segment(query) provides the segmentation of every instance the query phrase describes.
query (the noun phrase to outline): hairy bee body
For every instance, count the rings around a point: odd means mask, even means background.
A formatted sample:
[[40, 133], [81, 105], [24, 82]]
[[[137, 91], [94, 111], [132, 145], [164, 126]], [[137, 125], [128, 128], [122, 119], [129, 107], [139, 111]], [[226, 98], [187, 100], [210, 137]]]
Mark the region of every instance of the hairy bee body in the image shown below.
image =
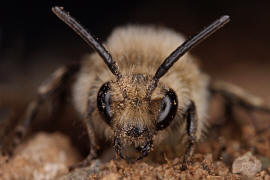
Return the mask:
[[[178, 46], [184, 42], [183, 36], [169, 29], [146, 26], [128, 26], [115, 29], [105, 45], [115, 60], [122, 71], [123, 79], [120, 86], [135, 98], [145, 95], [145, 88], [149, 82], [148, 79], [152, 78], [156, 70], [167, 56]], [[197, 109], [198, 123], [197, 121], [196, 142], [200, 139], [205, 128], [209, 97], [209, 89], [208, 91], [209, 80], [208, 76], [202, 72], [199, 68], [195, 58], [189, 54], [185, 54], [179, 62], [175, 64], [165, 76], [161, 79], [157, 88], [152, 95], [152, 99], [157, 98], [162, 98], [161, 89], [170, 88], [174, 90], [178, 98], [178, 108], [175, 118], [168, 128], [157, 132], [154, 136], [153, 141], [154, 150], [148, 155], [156, 160], [159, 154], [164, 154], [168, 157], [181, 154], [185, 151], [187, 139], [186, 122], [183, 115], [192, 99]], [[82, 66], [73, 87], [73, 100], [76, 110], [84, 117], [88, 111], [88, 103], [94, 103], [90, 120], [92, 124], [96, 135], [100, 141], [113, 141], [114, 133], [111, 127], [106, 124], [96, 105], [99, 88], [106, 82], [111, 81], [116, 81], [116, 77], [112, 76], [106, 65], [102, 61], [97, 53], [86, 56], [82, 62]], [[134, 101], [128, 101], [125, 105], [125, 112], [120, 114], [129, 118], [119, 120], [116, 124], [123, 124], [134, 123], [140, 126], [150, 123], [151, 119], [145, 114], [144, 109], [136, 110], [136, 105], [133, 104]], [[114, 101], [118, 101], [123, 98], [120, 91], [115, 90]], [[139, 105], [142, 109], [144, 105]]]

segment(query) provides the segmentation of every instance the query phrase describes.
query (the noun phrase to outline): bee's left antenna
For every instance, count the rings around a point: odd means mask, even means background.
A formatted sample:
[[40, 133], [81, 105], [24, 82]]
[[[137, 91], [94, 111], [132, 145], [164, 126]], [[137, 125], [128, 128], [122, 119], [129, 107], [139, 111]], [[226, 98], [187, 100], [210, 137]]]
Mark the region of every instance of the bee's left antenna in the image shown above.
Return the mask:
[[95, 50], [104, 61], [105, 63], [109, 68], [112, 73], [118, 78], [122, 77], [121, 76], [118, 65], [116, 63], [112, 58], [112, 57], [110, 54], [98, 40], [91, 35], [81, 24], [71, 16], [70, 16], [68, 12], [65, 12], [63, 7], [60, 7], [56, 6], [52, 8], [53, 13], [70, 27], [88, 44]]
[[153, 78], [153, 80], [149, 87], [147, 92], [146, 97], [149, 98], [151, 94], [156, 87], [159, 80], [162, 76], [164, 76], [173, 65], [175, 63], [188, 51], [197, 45], [212, 34], [222, 27], [230, 21], [230, 17], [228, 15], [224, 15], [212, 23], [204, 29], [187, 40], [177, 48], [165, 59], [156, 72]]

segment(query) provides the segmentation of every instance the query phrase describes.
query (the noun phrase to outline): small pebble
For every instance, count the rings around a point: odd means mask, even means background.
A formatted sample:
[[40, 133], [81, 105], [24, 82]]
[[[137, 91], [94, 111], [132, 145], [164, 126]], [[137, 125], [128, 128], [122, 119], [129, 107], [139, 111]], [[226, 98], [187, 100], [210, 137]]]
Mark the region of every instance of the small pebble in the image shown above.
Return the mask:
[[260, 160], [259, 160], [254, 156], [253, 156], [251, 152], [249, 152], [245, 154], [244, 155], [239, 157], [234, 160], [232, 167], [232, 172], [235, 173], [239, 173], [246, 176], [251, 177], [255, 176], [256, 173], [262, 170], [262, 164]]

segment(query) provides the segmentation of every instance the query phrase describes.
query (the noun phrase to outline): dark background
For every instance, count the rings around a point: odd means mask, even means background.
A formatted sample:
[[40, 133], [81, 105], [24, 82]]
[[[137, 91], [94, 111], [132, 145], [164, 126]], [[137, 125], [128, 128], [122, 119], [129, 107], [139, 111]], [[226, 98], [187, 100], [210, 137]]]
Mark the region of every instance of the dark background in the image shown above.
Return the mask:
[[[165, 26], [182, 33], [188, 37], [199, 31], [203, 28], [222, 15], [226, 14], [231, 16], [231, 22], [204, 42], [192, 50], [193, 54], [201, 59], [202, 69], [215, 78], [235, 83], [264, 98], [270, 103], [270, 34], [270, 3], [259, 1], [244, 0], [210, 1], [180, 0], [168, 1], [157, 0], [141, 1], [77, 1], [57, 0], [45, 1], [30, 0], [26, 1], [3, 1], [0, 7], [0, 108], [12, 109], [14, 114], [21, 114], [29, 101], [35, 97], [37, 86], [59, 66], [80, 60], [83, 55], [91, 50], [78, 36], [51, 12], [51, 7], [55, 5], [62, 6], [81, 22], [85, 27], [102, 40], [106, 40], [114, 27], [131, 23], [142, 24], [151, 24]], [[40, 128], [44, 130], [49, 127], [60, 128], [64, 122], [57, 125], [48, 123]], [[73, 132], [72, 126], [68, 129]], [[47, 117], [43, 114], [43, 120]]]
[[[269, 3], [261, 1], [197, 1], [193, 0], [179, 1], [164, 1], [160, 0], [152, 1], [132, 1], [134, 2], [120, 1], [115, 2], [109, 1], [82, 1], [52, 0], [50, 1], [4, 1], [0, 8], [0, 92], [5, 90], [10, 96], [14, 92], [20, 96], [21, 92], [31, 95], [41, 79], [43, 79], [58, 66], [73, 61], [79, 61], [82, 55], [89, 51], [87, 45], [71, 30], [58, 19], [51, 11], [51, 7], [55, 5], [63, 6], [86, 27], [94, 34], [102, 40], [106, 39], [114, 27], [131, 23], [144, 24], [155, 24], [168, 27], [182, 33], [188, 37], [197, 32], [214, 20], [222, 15], [227, 14], [231, 16], [231, 22], [224, 28], [192, 51], [197, 56], [202, 60], [203, 69], [211, 74], [217, 75], [222, 72], [230, 73], [237, 65], [237, 70], [244, 74], [251, 74], [252, 68], [247, 72], [240, 71], [246, 66], [261, 65], [264, 69], [260, 71], [268, 71], [270, 67], [269, 64], [270, 20]], [[15, 85], [16, 89], [11, 89], [9, 85]]]

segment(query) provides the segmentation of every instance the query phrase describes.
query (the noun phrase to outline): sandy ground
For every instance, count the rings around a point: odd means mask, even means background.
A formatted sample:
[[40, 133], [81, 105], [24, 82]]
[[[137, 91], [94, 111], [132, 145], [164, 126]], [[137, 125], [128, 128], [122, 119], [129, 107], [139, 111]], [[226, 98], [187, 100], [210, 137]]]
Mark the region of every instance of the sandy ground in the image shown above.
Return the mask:
[[0, 156], [0, 179], [7, 180], [23, 179], [28, 180], [33, 179], [38, 180], [57, 179], [61, 180], [76, 179], [270, 179], [270, 161], [269, 157], [270, 153], [270, 132], [256, 133], [253, 127], [249, 125], [245, 125], [239, 129], [239, 137], [235, 139], [231, 137], [231, 127], [216, 128], [211, 132], [211, 136], [203, 142], [199, 144], [198, 148], [186, 170], [181, 170], [181, 162], [180, 158], [169, 160], [164, 164], [148, 164], [142, 161], [137, 162], [133, 164], [129, 164], [122, 160], [112, 160], [104, 164], [97, 161], [92, 162], [91, 166], [68, 172], [69, 166], [79, 161], [81, 158], [70, 142], [68, 137], [59, 133], [44, 133], [40, 132], [32, 136], [28, 141], [21, 145], [16, 149], [15, 154], [11, 159], [4, 156]]

